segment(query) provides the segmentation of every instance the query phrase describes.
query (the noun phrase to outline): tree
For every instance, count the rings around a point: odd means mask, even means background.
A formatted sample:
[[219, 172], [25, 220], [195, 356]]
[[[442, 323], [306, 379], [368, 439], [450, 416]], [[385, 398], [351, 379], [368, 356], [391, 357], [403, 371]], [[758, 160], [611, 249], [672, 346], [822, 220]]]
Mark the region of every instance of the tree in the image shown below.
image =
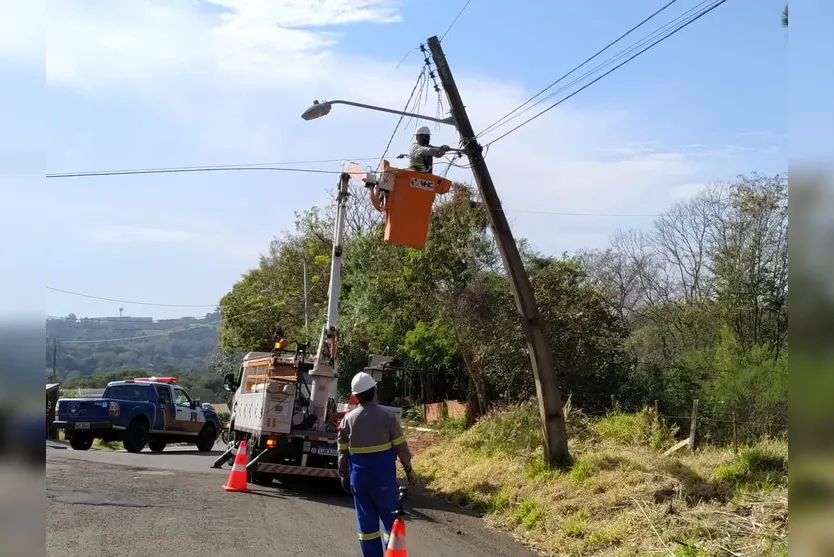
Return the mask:
[[323, 309], [326, 303], [332, 241], [332, 222], [322, 216], [318, 208], [297, 216], [296, 232], [272, 241], [267, 257], [262, 255], [258, 267], [248, 272], [220, 301], [220, 311], [223, 319], [220, 331], [220, 346], [225, 350], [271, 350], [273, 335], [279, 327], [294, 340], [308, 342], [317, 338], [315, 327], [308, 333], [304, 327], [304, 268], [306, 264], [308, 279], [308, 307], [311, 317], [311, 324], [323, 324]]
[[782, 13], [781, 20], [782, 26], [786, 28], [788, 27], [788, 3], [786, 3]]

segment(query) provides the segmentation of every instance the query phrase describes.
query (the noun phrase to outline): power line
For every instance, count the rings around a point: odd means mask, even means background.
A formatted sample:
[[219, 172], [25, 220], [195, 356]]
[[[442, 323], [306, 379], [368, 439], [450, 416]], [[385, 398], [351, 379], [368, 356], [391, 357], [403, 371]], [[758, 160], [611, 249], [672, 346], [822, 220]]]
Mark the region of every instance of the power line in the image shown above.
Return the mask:
[[727, 1], [728, 0], [718, 0], [709, 7], [703, 10], [686, 22], [682, 24], [617, 65], [585, 85], [554, 103], [535, 115], [521, 123], [495, 139], [490, 141], [487, 145], [491, 145], [502, 139], [543, 115], [597, 82], [658, 44], [662, 42], [692, 23], [707, 14]]
[[590, 57], [548, 85], [533, 96], [504, 116], [491, 124], [486, 128], [477, 134], [479, 137], [487, 133], [525, 106], [559, 83], [563, 80], [588, 63], [630, 34], [658, 15], [676, 2], [678, 0], [671, 0], [624, 33], [609, 43]]
[[[124, 342], [134, 340], [157, 337], [180, 332], [217, 325], [225, 321], [233, 320], [238, 318], [285, 305], [285, 301], [280, 301], [273, 304], [224, 318], [221, 312], [221, 318], [215, 321], [194, 325], [189, 325], [183, 328], [166, 330], [158, 333], [113, 339], [83, 340], [63, 340], [57, 339], [63, 344], [87, 344], [113, 342]], [[313, 284], [308, 288], [303, 296], [309, 296], [319, 284]], [[188, 307], [198, 307], [196, 306], [185, 306]]]
[[409, 108], [417, 90], [419, 85], [420, 85], [426, 72], [426, 68], [422, 67], [408, 99], [403, 109], [403, 114], [400, 115], [383, 153], [379, 160], [380, 165], [385, 158], [396, 134], [405, 116], [405, 112], [408, 112]]
[[173, 304], [159, 303], [143, 302], [128, 300], [111, 298], [82, 293], [48, 286], [46, 286], [45, 289], [72, 295], [87, 298], [126, 304], [135, 305], [180, 308], [216, 308], [218, 304], [200, 304], [196, 305], [182, 304]]
[[471, 2], [471, 0], [467, 0], [463, 6], [459, 11], [444, 33], [441, 35], [440, 39], [441, 43], [445, 37], [455, 24]]
[[408, 57], [410, 55], [414, 52], [419, 50], [419, 48], [418, 47], [414, 47], [407, 52], [398, 63], [395, 68], [399, 68], [402, 64]]
[[563, 92], [568, 91], [575, 85], [605, 68], [623, 59], [679, 23], [703, 6], [708, 4], [710, 0], [705, 0], [663, 25], [597, 65], [523, 110], [516, 115], [510, 118], [506, 116], [491, 126], [486, 130], [477, 135], [481, 137], [519, 117]]
[[[272, 162], [248, 163], [242, 163], [222, 165], [201, 165], [170, 167], [149, 167], [137, 169], [114, 169], [106, 171], [108, 172], [132, 172], [136, 170], [150, 171], [181, 171], [195, 169], [229, 169], [246, 168], [269, 167], [279, 167], [300, 164], [313, 164], [336, 163], [344, 162], [345, 158], [338, 159], [324, 159]], [[349, 158], [353, 162], [376, 160], [372, 157], [361, 157], [359, 158]], [[77, 173], [61, 173], [62, 175], [67, 174], [85, 174], [85, 172]]]
[[68, 178], [85, 177], [108, 176], [154, 174], [161, 174], [203, 172], [246, 171], [268, 171], [293, 172], [319, 174], [341, 174], [341, 171], [335, 171], [316, 169], [277, 167], [247, 167], [237, 166], [235, 167], [200, 167], [168, 169], [143, 169], [116, 171], [98, 171], [51, 174], [47, 174], [45, 178]]
[[283, 306], [284, 302], [282, 301], [270, 305], [234, 315], [214, 321], [161, 331], [157, 333], [128, 337], [109, 339], [83, 340], [61, 340], [61, 344], [88, 344], [131, 341], [157, 337], [200, 328], [211, 327], [226, 321], [235, 319], [256, 313]]
[[[565, 216], [598, 216], [603, 217], [608, 216], [639, 217], [659, 215], [626, 214], [590, 213], [569, 213], [554, 211], [552, 212], [548, 211], [520, 209], [506, 209], [507, 211], [549, 214]], [[109, 171], [80, 173], [70, 175], [53, 175], [47, 177], [73, 177], [77, 175], [82, 176], [104, 176], [117, 175], [166, 173], [168, 170], [156, 169], [124, 171], [113, 172]], [[188, 172], [211, 171], [215, 170], [224, 171], [251, 170], [247, 168], [235, 167], [235, 168], [181, 169], [177, 172]], [[161, 305], [147, 303], [124, 301], [113, 299], [106, 299], [104, 300], [124, 303], [133, 303], [139, 305]], [[168, 307], [216, 307], [207, 305], [196, 305], [178, 306], [174, 305]], [[328, 174], [341, 174], [341, 172], [320, 170], [316, 172]], [[454, 163], [450, 161], [450, 165], [460, 168], [468, 168]], [[487, 150], [494, 141], [485, 146]], [[378, 160], [374, 158], [370, 160]]]

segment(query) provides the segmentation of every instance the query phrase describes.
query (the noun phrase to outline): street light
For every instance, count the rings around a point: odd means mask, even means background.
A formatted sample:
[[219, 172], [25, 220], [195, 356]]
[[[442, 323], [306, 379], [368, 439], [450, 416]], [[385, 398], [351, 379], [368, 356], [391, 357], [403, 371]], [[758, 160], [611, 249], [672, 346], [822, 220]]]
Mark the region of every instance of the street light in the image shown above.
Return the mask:
[[302, 113], [301, 117], [305, 120], [313, 120], [325, 116], [329, 114], [334, 104], [343, 104], [371, 110], [412, 117], [419, 119], [455, 126], [456, 124], [454, 117], [450, 116], [442, 119], [423, 115], [354, 102], [342, 100], [338, 100], [319, 102], [317, 99], [313, 104]]

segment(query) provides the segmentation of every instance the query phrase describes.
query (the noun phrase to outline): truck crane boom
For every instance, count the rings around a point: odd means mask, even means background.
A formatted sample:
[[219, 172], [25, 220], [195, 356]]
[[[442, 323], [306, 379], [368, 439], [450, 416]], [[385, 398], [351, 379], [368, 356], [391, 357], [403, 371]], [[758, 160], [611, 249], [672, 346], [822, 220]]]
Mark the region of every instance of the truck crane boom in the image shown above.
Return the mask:
[[344, 232], [347, 216], [350, 174], [343, 171], [339, 178], [336, 202], [337, 207], [332, 249], [330, 277], [328, 291], [328, 299], [327, 320], [322, 329], [318, 347], [313, 367], [309, 372], [311, 383], [310, 411], [317, 419], [313, 429], [321, 431], [326, 427], [329, 402], [335, 393], [336, 385], [336, 377], [335, 360], [337, 356], [339, 339], [338, 320], [342, 278], [342, 255], [344, 240]]

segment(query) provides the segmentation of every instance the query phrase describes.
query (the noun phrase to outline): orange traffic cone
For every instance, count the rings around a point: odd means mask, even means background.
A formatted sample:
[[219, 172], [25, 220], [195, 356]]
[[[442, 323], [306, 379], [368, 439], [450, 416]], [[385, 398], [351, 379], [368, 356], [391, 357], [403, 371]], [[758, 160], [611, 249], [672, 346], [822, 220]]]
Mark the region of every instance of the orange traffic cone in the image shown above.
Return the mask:
[[405, 538], [405, 523], [402, 518], [398, 517], [393, 524], [385, 557], [407, 557], [406, 543]]
[[246, 466], [247, 464], [247, 446], [245, 440], [241, 440], [230, 474], [226, 483], [223, 487], [224, 490], [238, 492], [250, 492], [248, 487]]

